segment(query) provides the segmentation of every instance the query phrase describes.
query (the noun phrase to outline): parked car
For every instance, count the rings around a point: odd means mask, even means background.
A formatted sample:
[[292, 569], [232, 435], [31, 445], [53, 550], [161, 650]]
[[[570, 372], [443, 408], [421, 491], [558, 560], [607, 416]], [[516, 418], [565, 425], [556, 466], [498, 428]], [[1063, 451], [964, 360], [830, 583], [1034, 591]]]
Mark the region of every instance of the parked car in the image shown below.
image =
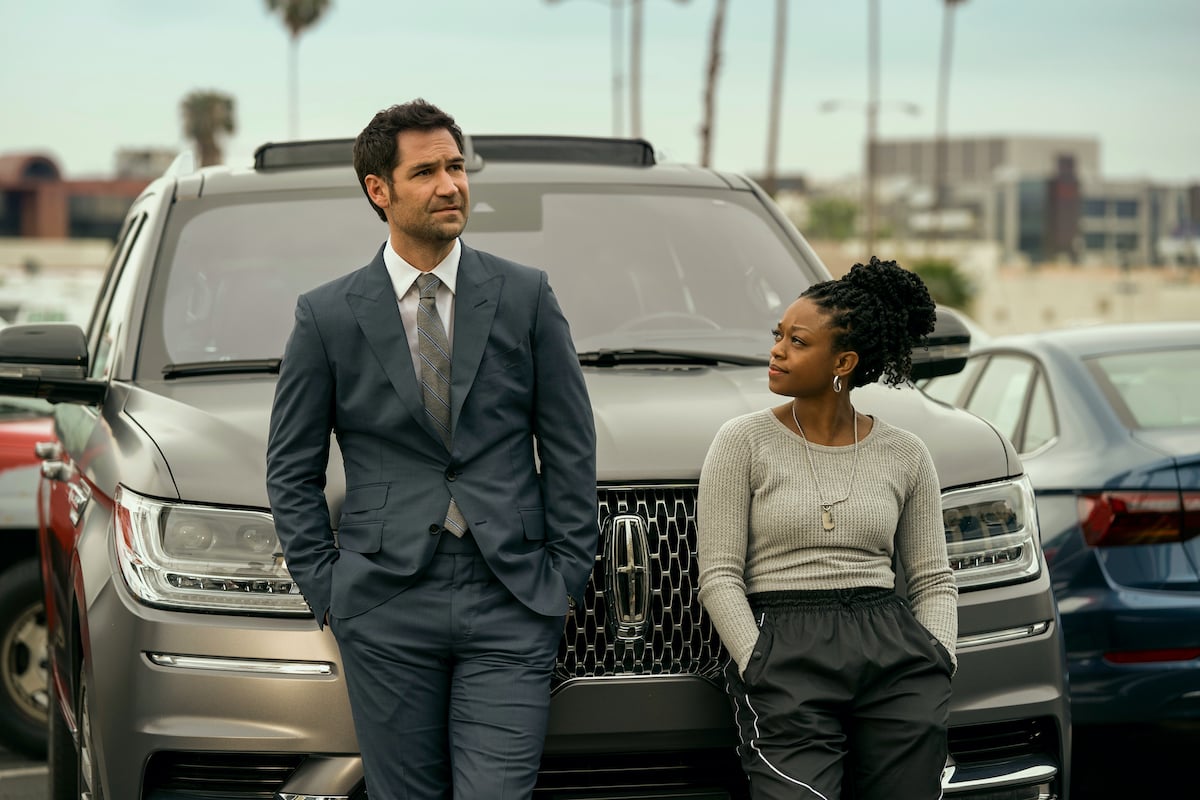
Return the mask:
[[974, 412], [990, 422], [1017, 447], [1035, 489], [1045, 552], [1062, 619], [1068, 658], [1073, 720], [1082, 724], [1200, 720], [1200, 322], [1099, 326], [996, 338], [973, 352], [964, 371], [928, 380], [925, 393]]
[[[98, 308], [86, 332], [70, 325], [41, 325], [0, 331], [0, 389], [54, 398], [59, 449], [48, 454], [40, 547], [47, 571], [51, 662], [50, 771], [55, 793], [133, 800], [180, 798], [363, 798], [362, 773], [335, 641], [316, 622], [290, 579], [274, 534], [265, 491], [265, 440], [276, 375], [298, 293], [367, 261], [387, 233], [367, 206], [350, 166], [350, 140], [263, 146], [252, 169], [208, 168], [167, 174], [134, 202], [109, 265]], [[767, 388], [769, 330], [800, 291], [830, 274], [762, 190], [744, 177], [658, 161], [644, 141], [476, 136], [468, 146], [473, 208], [465, 239], [471, 245], [546, 269], [571, 325], [593, 402], [598, 433], [599, 549], [590, 587], [567, 621], [559, 654], [539, 798], [745, 797], [717, 636], [696, 600], [695, 511], [699, 469], [718, 426], [733, 416], [780, 402]], [[1068, 783], [1070, 732], [1062, 643], [1028, 483], [1013, 446], [972, 415], [932, 401], [915, 389], [875, 387], [856, 392], [857, 406], [924, 436], [940, 473], [951, 557], [960, 588], [960, 635], [945, 784], [947, 795], [1005, 800], [1064, 797]], [[969, 335], [945, 316], [926, 348], [914, 350], [917, 372], [929, 376], [961, 369]], [[327, 494], [336, 521], [345, 489], [335, 446]]]
[[33, 757], [45, 757], [49, 700], [47, 688], [46, 627], [42, 578], [37, 555], [38, 506], [37, 501], [41, 459], [35, 452], [36, 445], [54, 438], [50, 404], [41, 399], [0, 396], [0, 745]]

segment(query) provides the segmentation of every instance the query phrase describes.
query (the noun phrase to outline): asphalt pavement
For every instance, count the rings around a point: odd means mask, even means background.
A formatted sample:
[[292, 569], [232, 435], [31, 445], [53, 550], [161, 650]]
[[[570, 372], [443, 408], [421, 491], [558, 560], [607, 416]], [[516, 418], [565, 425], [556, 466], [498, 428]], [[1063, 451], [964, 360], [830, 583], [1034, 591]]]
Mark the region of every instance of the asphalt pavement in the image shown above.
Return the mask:
[[[1071, 800], [1124, 800], [1146, 797], [1181, 798], [1195, 796], [1194, 761], [1200, 746], [1200, 728], [1194, 724], [1183, 726], [1123, 726], [1077, 729], [1075, 733]], [[47, 769], [44, 762], [31, 760], [0, 748], [0, 800], [47, 800]]]
[[0, 748], [0, 800], [45, 800], [47, 793], [47, 769], [44, 762], [33, 761]]

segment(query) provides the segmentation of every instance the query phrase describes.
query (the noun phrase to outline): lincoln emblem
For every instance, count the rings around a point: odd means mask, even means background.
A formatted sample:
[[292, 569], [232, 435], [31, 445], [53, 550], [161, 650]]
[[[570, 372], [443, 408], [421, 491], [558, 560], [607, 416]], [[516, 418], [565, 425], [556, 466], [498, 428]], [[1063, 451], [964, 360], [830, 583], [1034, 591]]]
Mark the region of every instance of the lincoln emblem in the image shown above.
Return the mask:
[[619, 640], [636, 640], [643, 636], [648, 619], [651, 596], [650, 587], [650, 568], [646, 522], [642, 517], [630, 514], [617, 514], [607, 520], [603, 528], [605, 573], [605, 597], [608, 622]]

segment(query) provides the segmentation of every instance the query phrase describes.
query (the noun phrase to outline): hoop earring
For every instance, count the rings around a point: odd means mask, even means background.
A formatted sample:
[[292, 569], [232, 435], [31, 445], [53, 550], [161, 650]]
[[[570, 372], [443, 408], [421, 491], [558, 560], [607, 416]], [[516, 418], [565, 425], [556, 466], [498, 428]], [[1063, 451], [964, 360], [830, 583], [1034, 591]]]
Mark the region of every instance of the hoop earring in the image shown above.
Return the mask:
[[833, 378], [833, 388], [835, 393], [840, 393], [842, 390], [842, 384], [840, 375], [835, 375]]

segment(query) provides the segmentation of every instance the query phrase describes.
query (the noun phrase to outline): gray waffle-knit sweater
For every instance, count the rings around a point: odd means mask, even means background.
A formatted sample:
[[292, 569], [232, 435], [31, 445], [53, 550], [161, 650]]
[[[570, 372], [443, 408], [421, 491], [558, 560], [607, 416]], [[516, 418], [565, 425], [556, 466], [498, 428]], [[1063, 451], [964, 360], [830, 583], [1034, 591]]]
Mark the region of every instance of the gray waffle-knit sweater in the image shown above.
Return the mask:
[[819, 498], [802, 438], [784, 425], [769, 409], [733, 418], [722, 426], [709, 449], [700, 478], [697, 515], [698, 531], [699, 598], [730, 655], [744, 671], [759, 632], [746, 595], [763, 592], [871, 587], [894, 588], [892, 554], [897, 552], [908, 581], [908, 596], [915, 616], [954, 656], [957, 633], [957, 590], [948, 561], [940, 503], [940, 488], [933, 461], [924, 443], [914, 435], [875, 418], [870, 432], [859, 441], [859, 464], [848, 500], [833, 507], [834, 530], [823, 530], [820, 504], [845, 496], [852, 472], [854, 446], [809, 445], [824, 495]]

